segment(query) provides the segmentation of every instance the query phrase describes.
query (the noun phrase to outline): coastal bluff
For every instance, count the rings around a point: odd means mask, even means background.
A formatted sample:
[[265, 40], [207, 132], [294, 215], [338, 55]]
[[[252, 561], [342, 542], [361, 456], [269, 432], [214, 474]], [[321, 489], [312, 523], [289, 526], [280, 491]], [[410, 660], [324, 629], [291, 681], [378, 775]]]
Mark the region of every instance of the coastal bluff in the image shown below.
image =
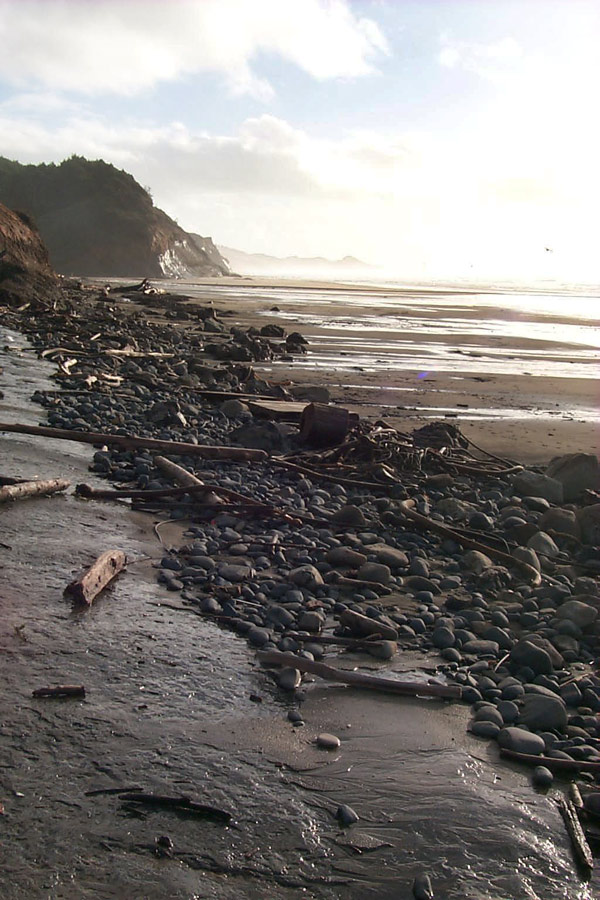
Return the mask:
[[0, 302], [9, 304], [25, 302], [38, 299], [51, 299], [58, 291], [58, 280], [50, 264], [48, 252], [35, 225], [26, 214], [9, 209], [0, 203]]
[[188, 233], [154, 204], [148, 191], [129, 174], [101, 160], [91, 161], [79, 156], [73, 156], [58, 165], [54, 164], [24, 165], [0, 156], [0, 202], [9, 208], [21, 210], [34, 221], [48, 250], [50, 262], [54, 269], [64, 275], [91, 276], [137, 276], [150, 278], [213, 277], [230, 274], [229, 266], [210, 239]]

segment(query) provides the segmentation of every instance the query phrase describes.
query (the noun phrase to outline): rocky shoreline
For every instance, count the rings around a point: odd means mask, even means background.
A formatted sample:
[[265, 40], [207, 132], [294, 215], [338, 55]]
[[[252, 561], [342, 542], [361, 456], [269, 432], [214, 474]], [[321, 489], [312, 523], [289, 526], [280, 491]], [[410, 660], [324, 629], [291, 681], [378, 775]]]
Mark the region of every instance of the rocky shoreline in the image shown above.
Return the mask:
[[[153, 492], [172, 489], [173, 480], [150, 449], [97, 448], [90, 469], [123, 491], [146, 492], [132, 501], [134, 507], [185, 524], [185, 541], [178, 546], [166, 545], [156, 575], [177, 607], [232, 629], [258, 651], [294, 653], [301, 660], [330, 660], [335, 639], [394, 673], [394, 660], [406, 650], [440, 654], [435, 681], [460, 685], [463, 700], [473, 706], [471, 733], [544, 762], [535, 769], [536, 784], [549, 786], [554, 767], [570, 766], [590, 788], [583, 801], [590, 815], [598, 814], [598, 794], [591, 789], [600, 765], [600, 681], [596, 669], [600, 632], [600, 517], [598, 460], [587, 453], [556, 461], [547, 472], [523, 468], [485, 454], [472, 454], [459, 430], [440, 422], [408, 437], [359, 420], [338, 443], [316, 450], [301, 442], [297, 421], [272, 421], [251, 412], [252, 396], [273, 397], [273, 405], [324, 394], [269, 383], [252, 371], [252, 361], [302, 353], [303, 339], [270, 322], [260, 332], [241, 329], [211, 307], [182, 308], [180, 299], [150, 292], [135, 302], [73, 287], [49, 307], [34, 299], [26, 309], [5, 308], [4, 323], [27, 334], [38, 352], [56, 362], [62, 390], [35, 394], [52, 428], [266, 451], [265, 458], [251, 461], [203, 460], [180, 453], [166, 456], [208, 487], [200, 503], [194, 494], [158, 498]], [[270, 670], [277, 684], [291, 699], [288, 717], [295, 727], [303, 726], [302, 704], [311, 676], [290, 665]], [[345, 826], [351, 824], [351, 809], [338, 815]], [[273, 457], [291, 464], [288, 468], [273, 466]], [[343, 668], [345, 648], [335, 658]]]

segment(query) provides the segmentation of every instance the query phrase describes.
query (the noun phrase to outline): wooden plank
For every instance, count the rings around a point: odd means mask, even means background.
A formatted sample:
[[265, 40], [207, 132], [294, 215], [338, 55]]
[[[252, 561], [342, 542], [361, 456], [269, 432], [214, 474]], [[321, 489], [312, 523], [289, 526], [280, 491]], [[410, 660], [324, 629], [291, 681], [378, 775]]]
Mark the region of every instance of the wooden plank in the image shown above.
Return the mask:
[[288, 421], [295, 421], [299, 422], [302, 414], [307, 404], [303, 402], [294, 401], [272, 400], [246, 400], [245, 402], [251, 412], [255, 415], [261, 417], [269, 418], [276, 421], [284, 419]]

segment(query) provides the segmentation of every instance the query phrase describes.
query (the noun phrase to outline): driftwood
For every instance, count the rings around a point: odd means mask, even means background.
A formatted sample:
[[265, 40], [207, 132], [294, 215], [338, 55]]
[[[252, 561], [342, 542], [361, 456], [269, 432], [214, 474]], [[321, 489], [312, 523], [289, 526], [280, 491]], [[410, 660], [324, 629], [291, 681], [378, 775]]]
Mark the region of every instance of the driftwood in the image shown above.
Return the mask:
[[232, 820], [232, 814], [215, 807], [197, 802], [185, 796], [169, 796], [140, 792], [123, 792], [119, 794], [121, 802], [136, 803], [156, 808], [168, 809], [218, 821], [227, 824]]
[[382, 639], [394, 641], [398, 640], [398, 631], [393, 627], [350, 609], [345, 609], [340, 616], [340, 623], [347, 628], [353, 633], [363, 637], [376, 634]]
[[327, 574], [324, 580], [327, 583], [358, 592], [362, 589], [366, 588], [370, 589], [379, 594], [385, 596], [389, 595], [393, 593], [393, 589], [386, 585], [384, 585], [379, 582], [375, 582], [362, 579], [356, 579], [341, 575], [338, 571], [334, 571]]
[[522, 753], [505, 748], [500, 748], [500, 754], [507, 758], [530, 765], [543, 766], [551, 770], [559, 771], [587, 771], [600, 773], [600, 762], [595, 762], [591, 760], [574, 760], [535, 755]]
[[204, 483], [192, 473], [182, 467], [162, 456], [155, 456], [154, 462], [158, 469], [174, 481], [183, 486], [204, 487]]
[[106, 433], [73, 431], [65, 429], [9, 423], [0, 423], [0, 432], [21, 433], [77, 442], [121, 447], [125, 449], [142, 448], [159, 450], [170, 454], [192, 456], [208, 459], [247, 461], [258, 461], [267, 460], [268, 454], [262, 450], [220, 446], [198, 445], [190, 443], [138, 437], [134, 435], [117, 435]]
[[36, 698], [84, 698], [86, 693], [84, 685], [56, 685], [58, 686], [40, 688], [36, 689], [32, 692], [32, 696]]
[[7, 484], [0, 488], [0, 503], [25, 499], [37, 496], [51, 494], [64, 491], [70, 486], [70, 481], [62, 479], [50, 479], [52, 480], [34, 481], [26, 481], [14, 484]]
[[508, 567], [517, 567], [527, 574], [534, 584], [539, 584], [541, 580], [541, 575], [533, 566], [508, 554], [475, 540], [469, 538], [459, 532], [415, 511], [411, 506], [415, 505], [413, 500], [406, 500], [399, 503], [400, 508], [403, 515], [421, 526], [421, 527], [450, 539], [463, 546], [483, 553], [490, 558]]
[[302, 658], [291, 653], [284, 653], [277, 651], [258, 651], [258, 659], [264, 663], [293, 668], [316, 675], [324, 679], [362, 688], [375, 690], [409, 696], [428, 696], [452, 699], [460, 699], [463, 691], [459, 685], [446, 685], [426, 683], [418, 683], [397, 681], [393, 679], [369, 675], [357, 672], [337, 669], [326, 664]]
[[91, 605], [94, 599], [125, 566], [127, 561], [126, 555], [121, 550], [111, 550], [102, 554], [85, 573], [82, 577], [70, 583], [65, 589], [64, 594], [77, 602]]
[[576, 860], [581, 865], [586, 869], [591, 870], [594, 864], [594, 860], [588, 843], [579, 820], [576, 808], [570, 800], [561, 796], [557, 801], [561, 814], [564, 820]]

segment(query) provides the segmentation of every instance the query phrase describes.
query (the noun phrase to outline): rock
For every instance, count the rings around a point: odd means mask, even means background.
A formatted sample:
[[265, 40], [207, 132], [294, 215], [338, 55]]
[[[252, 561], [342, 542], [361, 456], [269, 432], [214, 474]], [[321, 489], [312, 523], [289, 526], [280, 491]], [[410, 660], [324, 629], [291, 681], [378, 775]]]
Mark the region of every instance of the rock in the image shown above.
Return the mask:
[[515, 722], [519, 716], [519, 708], [516, 703], [506, 699], [502, 699], [498, 703], [497, 709], [501, 716], [504, 724], [509, 725]]
[[542, 755], [545, 750], [545, 744], [543, 739], [537, 735], [515, 726], [509, 726], [500, 730], [497, 740], [500, 747], [517, 752], [535, 755]]
[[538, 694], [526, 693], [523, 699], [519, 719], [519, 725], [525, 725], [533, 731], [564, 731], [567, 725], [567, 714], [565, 704], [559, 696], [552, 697]]
[[291, 667], [285, 667], [278, 673], [277, 682], [280, 688], [287, 691], [292, 691], [299, 687], [301, 683], [301, 674], [299, 670]]
[[502, 727], [493, 722], [485, 720], [475, 720], [470, 723], [469, 729], [474, 735], [489, 739], [496, 739]]
[[322, 733], [317, 736], [316, 741], [317, 746], [322, 749], [333, 750], [339, 749], [341, 745], [340, 739], [335, 735], [328, 733]]
[[367, 581], [373, 582], [384, 585], [388, 584], [391, 574], [390, 568], [386, 565], [379, 563], [373, 563], [367, 562], [359, 568], [356, 574], [357, 579]]
[[537, 674], [545, 674], [549, 675], [553, 673], [553, 666], [549, 655], [545, 650], [528, 640], [521, 640], [514, 646], [510, 652], [510, 658], [512, 663], [518, 667], [527, 667]]
[[465, 642], [461, 649], [462, 653], [465, 654], [481, 656], [490, 656], [498, 657], [500, 650], [498, 643], [490, 640], [477, 639]]
[[343, 826], [347, 827], [359, 821], [359, 816], [351, 807], [345, 804], [341, 804], [336, 811], [335, 817], [340, 823]]
[[433, 900], [434, 896], [430, 878], [426, 873], [419, 873], [414, 880], [412, 889], [413, 897], [417, 900]]
[[359, 507], [352, 505], [346, 505], [335, 511], [331, 518], [331, 521], [336, 524], [358, 527], [366, 525], [367, 521], [362, 511]]
[[258, 424], [254, 423], [243, 425], [231, 432], [230, 437], [234, 443], [246, 448], [253, 449], [260, 449], [270, 452], [281, 451], [286, 448], [286, 439], [283, 431], [277, 423], [271, 422], [262, 422]]
[[520, 496], [530, 496], [541, 497], [552, 503], [563, 504], [563, 488], [562, 483], [546, 475], [535, 473], [525, 469], [524, 471], [516, 475], [513, 481], [513, 488], [516, 494]]
[[374, 658], [382, 660], [390, 660], [397, 652], [397, 644], [395, 641], [385, 640], [380, 641], [372, 641], [365, 644], [364, 647], [368, 654]]
[[404, 551], [394, 548], [384, 544], [374, 544], [369, 547], [369, 552], [374, 553], [378, 562], [390, 567], [392, 569], [408, 567], [409, 562], [408, 558]]
[[456, 640], [454, 632], [449, 628], [445, 626], [440, 626], [435, 628], [432, 634], [432, 641], [435, 647], [439, 649], [446, 649], [454, 646]]
[[580, 527], [583, 542], [597, 546], [600, 544], [600, 504], [594, 504], [577, 510], [576, 515]]
[[305, 385], [300, 384], [288, 386], [288, 391], [295, 400], [302, 401], [309, 403], [329, 404], [330, 400], [330, 392], [325, 386], [315, 385]]
[[266, 629], [253, 625], [248, 631], [246, 635], [249, 642], [256, 647], [263, 647], [271, 638], [270, 632]]
[[244, 403], [239, 400], [233, 398], [227, 400], [221, 404], [220, 411], [229, 418], [236, 418], [248, 411], [248, 407]]
[[313, 633], [317, 633], [321, 631], [325, 623], [325, 618], [322, 613], [316, 610], [304, 610], [299, 617], [298, 626], [299, 630]]
[[366, 563], [367, 559], [366, 555], [356, 550], [346, 547], [335, 547], [328, 551], [326, 555], [326, 560], [330, 565], [335, 566], [357, 568]]
[[583, 800], [585, 811], [596, 818], [600, 818], [600, 792], [591, 792], [586, 795]]
[[579, 539], [581, 536], [581, 529], [575, 513], [573, 510], [558, 507], [548, 509], [542, 516], [538, 523], [541, 530], [546, 532], [553, 531], [571, 535]]
[[527, 542], [527, 547], [544, 556], [549, 558], [553, 558], [560, 552], [558, 547], [552, 538], [546, 533], [538, 530]]
[[552, 460], [546, 470], [546, 475], [560, 482], [563, 487], [563, 497], [566, 502], [577, 499], [586, 489], [597, 490], [600, 486], [600, 464], [597, 456], [593, 454], [581, 453], [574, 453], [557, 457]]
[[536, 766], [532, 773], [532, 782], [536, 787], [547, 788], [553, 785], [554, 777], [551, 771], [547, 768], [543, 766]]
[[[533, 633], [526, 636], [526, 640], [545, 651], [549, 657], [553, 668], [558, 669], [562, 668], [564, 664], [564, 660], [561, 654], [553, 644], [548, 639], [537, 633]], [[549, 674], [547, 673], [536, 673], [539, 674]]]
[[496, 707], [491, 705], [481, 706], [475, 713], [474, 716], [474, 722], [491, 722], [501, 727], [505, 724], [502, 715]]
[[238, 583], [251, 580], [256, 574], [254, 569], [248, 566], [234, 564], [224, 563], [218, 566], [218, 572], [220, 576], [228, 581], [235, 583]]
[[470, 550], [463, 554], [462, 561], [463, 566], [469, 571], [471, 571], [478, 575], [482, 573], [485, 570], [493, 566], [493, 562], [488, 556], [481, 552], [476, 550]]
[[442, 592], [436, 582], [422, 576], [416, 575], [411, 575], [406, 577], [402, 581], [403, 585], [411, 592], [417, 593], [423, 591], [428, 591], [435, 595], [438, 595]]
[[312, 565], [306, 564], [291, 570], [288, 577], [291, 582], [299, 587], [304, 587], [311, 591], [324, 584], [323, 579], [319, 571]]
[[574, 707], [580, 706], [582, 702], [582, 696], [581, 691], [575, 682], [571, 682], [560, 686], [560, 695], [567, 706]]
[[540, 561], [534, 549], [527, 547], [518, 547], [513, 550], [512, 555], [515, 559], [522, 561], [536, 569], [540, 573], [541, 569]]
[[436, 511], [446, 518], [452, 519], [456, 521], [464, 521], [474, 512], [474, 508], [472, 504], [462, 501], [452, 497], [441, 499], [436, 505]]
[[598, 610], [592, 606], [577, 599], [573, 599], [567, 601], [560, 606], [556, 612], [556, 617], [560, 619], [565, 619], [573, 623], [583, 630], [592, 625], [596, 620], [598, 616]]

